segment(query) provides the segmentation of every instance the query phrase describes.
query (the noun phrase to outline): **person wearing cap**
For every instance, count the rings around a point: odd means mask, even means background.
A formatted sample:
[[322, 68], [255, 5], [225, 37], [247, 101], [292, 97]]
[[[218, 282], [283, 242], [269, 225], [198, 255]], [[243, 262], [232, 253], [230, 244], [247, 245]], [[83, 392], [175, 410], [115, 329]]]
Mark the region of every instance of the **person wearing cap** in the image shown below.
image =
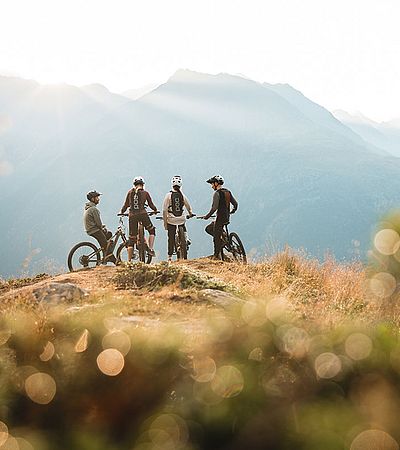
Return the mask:
[[183, 193], [181, 189], [182, 185], [182, 177], [178, 175], [172, 178], [171, 183], [172, 190], [166, 194], [163, 205], [163, 215], [164, 227], [168, 235], [168, 261], [172, 261], [172, 256], [175, 250], [175, 235], [177, 226], [184, 228], [186, 240], [189, 246], [190, 242], [187, 238], [187, 232], [185, 224], [186, 220], [183, 212], [185, 207], [190, 217], [193, 216], [192, 208], [187, 198]]
[[138, 176], [133, 179], [133, 188], [129, 190], [126, 196], [124, 204], [121, 209], [120, 213], [124, 214], [129, 207], [129, 231], [128, 254], [128, 258], [129, 262], [133, 258], [134, 245], [137, 245], [138, 227], [140, 221], [149, 234], [148, 247], [148, 252], [151, 256], [155, 256], [154, 246], [156, 230], [150, 219], [148, 212], [146, 210], [146, 206], [148, 206], [156, 213], [157, 209], [153, 202], [149, 192], [144, 189], [145, 182], [143, 177]]
[[111, 262], [116, 263], [116, 259], [112, 252], [113, 250], [111, 240], [112, 234], [103, 224], [101, 219], [100, 212], [97, 207], [99, 203], [102, 194], [94, 190], [89, 192], [86, 197], [88, 201], [85, 205], [84, 214], [84, 225], [86, 233], [97, 240], [103, 251], [103, 256], [104, 262]]
[[[230, 220], [230, 214], [235, 213], [238, 207], [238, 203], [233, 196], [230, 190], [223, 187], [224, 181], [223, 177], [220, 175], [216, 175], [205, 181], [209, 183], [214, 191], [212, 205], [209, 213], [202, 217], [207, 221], [216, 211], [216, 220], [210, 223], [204, 230], [213, 237], [214, 249], [214, 254], [209, 257], [213, 259], [221, 259], [222, 241], [222, 236], [224, 225], [228, 224]], [[234, 207], [230, 211], [230, 204]]]

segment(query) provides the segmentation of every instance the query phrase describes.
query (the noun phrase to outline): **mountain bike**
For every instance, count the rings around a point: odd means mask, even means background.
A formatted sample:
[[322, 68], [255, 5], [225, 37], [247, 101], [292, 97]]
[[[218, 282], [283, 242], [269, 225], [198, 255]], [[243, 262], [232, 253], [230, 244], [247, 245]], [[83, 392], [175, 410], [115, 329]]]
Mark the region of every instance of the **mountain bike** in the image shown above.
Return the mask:
[[[221, 238], [222, 240], [221, 258], [223, 261], [230, 260], [234, 260], [239, 263], [246, 264], [247, 260], [245, 249], [243, 244], [239, 236], [236, 232], [229, 232], [228, 225], [230, 224], [228, 223], [224, 225]], [[199, 216], [198, 219], [203, 219], [205, 216]], [[209, 218], [214, 218], [217, 216], [212, 216]]]
[[[91, 242], [80, 242], [73, 247], [70, 251], [67, 260], [69, 270], [73, 271], [95, 267], [101, 264], [106, 264], [107, 260], [115, 253], [111, 252], [105, 259], [102, 255], [103, 253], [102, 248]], [[120, 252], [120, 248], [125, 246], [128, 241], [125, 231], [126, 231], [122, 218], [120, 218], [118, 227], [115, 233], [108, 241], [108, 245], [112, 245], [112, 250], [114, 250], [120, 238], [123, 240], [117, 252], [117, 264], [119, 263], [118, 252]]]
[[[138, 222], [138, 234], [136, 246], [137, 252], [136, 252], [134, 247], [133, 259], [139, 259], [139, 261], [149, 264], [151, 263], [153, 256], [149, 252], [149, 248], [146, 241], [145, 234], [145, 230], [142, 222]], [[128, 245], [128, 241], [122, 243], [118, 248], [116, 257], [118, 262], [128, 262], [128, 250], [127, 252]], [[152, 211], [147, 213], [150, 215], [158, 214], [160, 211]], [[119, 216], [129, 217], [129, 214], [116, 214]]]
[[[175, 244], [174, 246], [177, 258], [178, 259], [188, 259], [188, 254], [190, 242], [188, 242], [187, 238], [187, 234], [185, 230], [185, 224], [177, 225], [176, 229], [175, 238]], [[192, 215], [187, 215], [186, 218], [188, 220], [191, 218], [197, 216], [194, 214]], [[163, 220], [163, 217], [155, 217], [159, 220]]]

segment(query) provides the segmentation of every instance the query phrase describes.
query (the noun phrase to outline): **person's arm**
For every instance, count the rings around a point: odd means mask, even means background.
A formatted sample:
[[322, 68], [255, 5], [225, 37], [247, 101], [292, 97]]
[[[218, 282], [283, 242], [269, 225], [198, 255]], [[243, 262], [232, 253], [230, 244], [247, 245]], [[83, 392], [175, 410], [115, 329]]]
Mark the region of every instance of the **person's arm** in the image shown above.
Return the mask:
[[219, 205], [219, 194], [217, 190], [214, 194], [213, 199], [212, 205], [210, 210], [209, 213], [204, 216], [205, 221], [206, 220], [210, 218], [217, 210]]
[[127, 210], [130, 205], [130, 192], [132, 191], [128, 191], [124, 204], [121, 209], [121, 214], [124, 214], [126, 210]]
[[149, 193], [149, 192], [146, 191], [146, 199], [149, 207], [155, 212], [157, 212], [157, 208], [154, 204]]
[[192, 208], [187, 197], [184, 195], [183, 194], [184, 205], [186, 209], [187, 210], [189, 215], [192, 216], [193, 214]]
[[168, 209], [170, 201], [170, 193], [168, 193], [165, 197], [163, 204], [163, 215], [164, 227], [167, 231], [168, 228], [167, 226], [168, 222], [167, 221]]
[[231, 214], [233, 214], [237, 211], [238, 207], [238, 203], [231, 193], [230, 198], [230, 202], [233, 206], [233, 210], [232, 208]]

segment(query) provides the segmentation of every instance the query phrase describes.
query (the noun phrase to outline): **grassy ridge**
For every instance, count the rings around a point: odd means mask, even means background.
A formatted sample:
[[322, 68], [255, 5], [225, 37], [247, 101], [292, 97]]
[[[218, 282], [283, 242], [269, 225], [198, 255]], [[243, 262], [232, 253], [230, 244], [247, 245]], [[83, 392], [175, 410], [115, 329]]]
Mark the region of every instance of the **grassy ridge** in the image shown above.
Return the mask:
[[233, 286], [246, 302], [235, 303], [227, 310], [211, 309], [200, 330], [160, 321], [142, 326], [120, 313], [114, 302], [112, 308], [84, 309], [66, 313], [64, 308], [38, 306], [29, 313], [11, 312], [2, 316], [0, 325], [0, 449], [3, 440], [11, 448], [16, 438], [20, 448], [47, 450], [81, 449], [85, 450], [120, 449], [295, 449], [396, 449], [400, 440], [397, 419], [400, 409], [400, 345], [395, 291], [388, 297], [374, 295], [374, 272], [369, 273], [357, 265], [343, 266], [330, 260], [321, 265], [288, 250], [260, 264], [246, 266], [202, 261], [147, 268], [136, 266], [122, 268], [116, 275], [119, 289], [140, 289], [141, 301], [157, 301], [162, 311], [162, 299], [170, 291], [188, 293], [188, 303], [198, 288]]

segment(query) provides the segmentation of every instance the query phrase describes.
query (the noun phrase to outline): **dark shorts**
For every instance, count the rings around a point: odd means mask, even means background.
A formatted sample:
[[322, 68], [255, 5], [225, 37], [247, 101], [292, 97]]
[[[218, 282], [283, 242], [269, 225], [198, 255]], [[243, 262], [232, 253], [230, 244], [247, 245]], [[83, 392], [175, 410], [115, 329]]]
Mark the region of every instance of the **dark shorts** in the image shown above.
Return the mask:
[[139, 222], [141, 222], [146, 230], [151, 234], [155, 234], [155, 228], [152, 223], [147, 213], [139, 213], [141, 214], [137, 214], [129, 216], [129, 236], [131, 239], [137, 237], [138, 233], [138, 226]]

